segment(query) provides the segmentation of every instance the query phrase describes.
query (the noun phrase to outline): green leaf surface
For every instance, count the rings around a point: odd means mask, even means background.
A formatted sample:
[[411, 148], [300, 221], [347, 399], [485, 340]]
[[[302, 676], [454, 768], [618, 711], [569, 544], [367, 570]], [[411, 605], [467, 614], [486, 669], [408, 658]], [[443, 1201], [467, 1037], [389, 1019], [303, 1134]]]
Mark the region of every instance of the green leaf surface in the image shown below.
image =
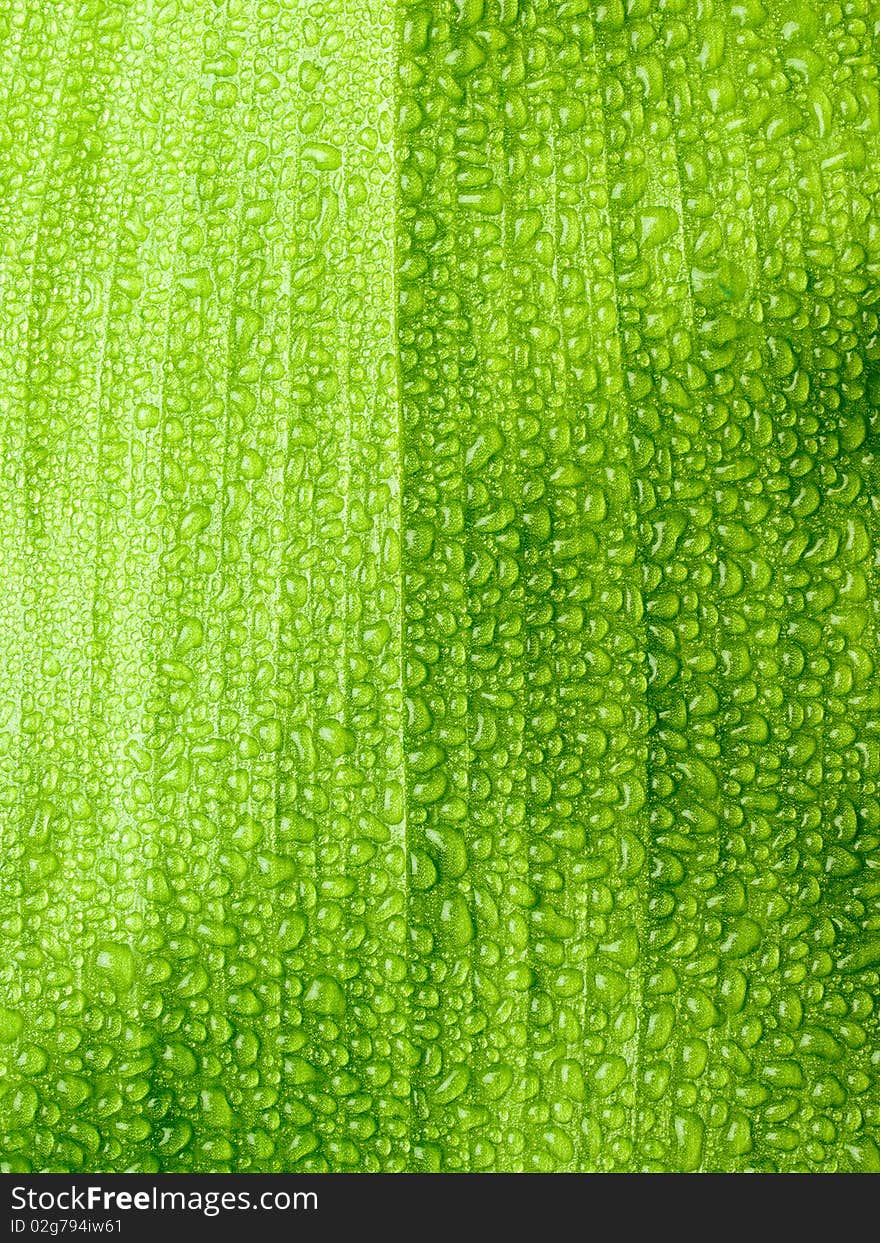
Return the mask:
[[638, 1171], [880, 1171], [880, 798], [877, 456], [880, 385], [880, 31], [872, 4], [711, 0], [231, 0], [27, 1], [0, 11], [0, 1162], [5, 1171]]

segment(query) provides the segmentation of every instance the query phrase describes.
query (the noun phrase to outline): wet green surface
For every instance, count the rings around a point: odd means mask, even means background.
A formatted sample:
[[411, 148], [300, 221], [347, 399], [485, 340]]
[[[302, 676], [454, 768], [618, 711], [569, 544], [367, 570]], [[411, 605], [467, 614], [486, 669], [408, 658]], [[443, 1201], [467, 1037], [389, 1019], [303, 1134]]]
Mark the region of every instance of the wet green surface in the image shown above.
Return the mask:
[[0, 1160], [6, 1170], [879, 1170], [880, 771], [876, 548], [880, 157], [877, 21], [871, 3], [512, 0], [68, 4], [0, 11], [0, 802]]

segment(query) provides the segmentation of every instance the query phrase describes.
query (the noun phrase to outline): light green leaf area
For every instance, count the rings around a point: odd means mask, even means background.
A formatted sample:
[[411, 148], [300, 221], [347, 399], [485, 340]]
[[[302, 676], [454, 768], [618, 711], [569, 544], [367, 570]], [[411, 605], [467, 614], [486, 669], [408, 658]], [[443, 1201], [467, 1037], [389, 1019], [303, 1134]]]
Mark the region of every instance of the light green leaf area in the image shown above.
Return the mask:
[[877, 444], [880, 389], [880, 30], [871, 1], [769, 0], [165, 0], [25, 0], [0, 11], [0, 1161], [4, 1171], [880, 1171], [880, 720]]

